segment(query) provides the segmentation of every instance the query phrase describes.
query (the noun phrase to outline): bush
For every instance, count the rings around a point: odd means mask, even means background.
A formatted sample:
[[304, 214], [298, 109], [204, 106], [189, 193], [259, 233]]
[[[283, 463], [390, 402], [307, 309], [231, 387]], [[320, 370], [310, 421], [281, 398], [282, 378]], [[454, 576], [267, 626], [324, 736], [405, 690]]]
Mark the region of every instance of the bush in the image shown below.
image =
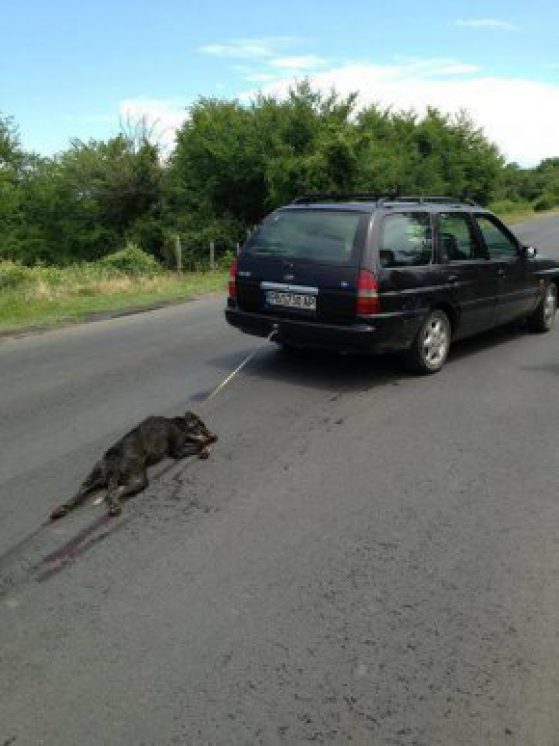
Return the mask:
[[527, 201], [523, 200], [503, 199], [491, 203], [489, 207], [491, 211], [499, 215], [504, 215], [514, 213], [529, 212], [533, 209], [531, 204]]
[[0, 290], [15, 289], [34, 282], [33, 270], [10, 260], [0, 260]]
[[125, 248], [107, 256], [95, 263], [106, 270], [114, 270], [128, 274], [136, 275], [143, 274], [148, 274], [152, 275], [160, 272], [161, 268], [157, 261], [150, 255], [140, 249], [136, 244], [129, 242]]
[[236, 251], [226, 250], [218, 259], [216, 263], [218, 270], [229, 270], [237, 256]]
[[559, 198], [552, 194], [547, 193], [543, 195], [535, 201], [533, 206], [535, 211], [538, 212], [549, 210], [555, 208], [559, 203]]

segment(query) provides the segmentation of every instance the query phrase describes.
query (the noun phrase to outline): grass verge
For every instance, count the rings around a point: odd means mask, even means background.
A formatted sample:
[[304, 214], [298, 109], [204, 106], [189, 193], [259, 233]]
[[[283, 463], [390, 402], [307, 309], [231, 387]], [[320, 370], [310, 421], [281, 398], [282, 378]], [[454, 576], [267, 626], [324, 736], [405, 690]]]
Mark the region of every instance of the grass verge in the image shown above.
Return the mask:
[[41, 328], [53, 326], [63, 323], [84, 321], [92, 315], [151, 306], [184, 300], [204, 294], [226, 290], [227, 275], [224, 271], [186, 273], [181, 276], [171, 273], [161, 273], [151, 276], [118, 274], [93, 276], [81, 275], [76, 269], [56, 271], [38, 268], [22, 282], [13, 287], [0, 285], [0, 333], [7, 333], [25, 328]]
[[497, 212], [497, 214], [502, 221], [507, 224], [512, 225], [523, 222], [556, 215], [559, 215], [559, 210], [557, 209], [546, 211], [541, 211], [539, 212], [529, 208], [522, 209], [511, 212]]

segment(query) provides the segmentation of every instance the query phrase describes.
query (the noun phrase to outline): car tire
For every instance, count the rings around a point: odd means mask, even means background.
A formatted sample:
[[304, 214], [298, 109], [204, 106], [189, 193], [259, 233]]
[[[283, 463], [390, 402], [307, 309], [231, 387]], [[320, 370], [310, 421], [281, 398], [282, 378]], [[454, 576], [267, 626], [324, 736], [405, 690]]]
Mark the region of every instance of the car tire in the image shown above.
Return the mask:
[[528, 325], [531, 331], [541, 333], [550, 331], [554, 327], [558, 304], [557, 293], [557, 286], [554, 282], [550, 282], [545, 288], [544, 295], [537, 308], [528, 318]]
[[447, 359], [450, 347], [451, 337], [451, 325], [447, 314], [439, 309], [435, 309], [427, 315], [406, 355], [406, 362], [408, 369], [417, 374], [427, 375], [439, 372]]

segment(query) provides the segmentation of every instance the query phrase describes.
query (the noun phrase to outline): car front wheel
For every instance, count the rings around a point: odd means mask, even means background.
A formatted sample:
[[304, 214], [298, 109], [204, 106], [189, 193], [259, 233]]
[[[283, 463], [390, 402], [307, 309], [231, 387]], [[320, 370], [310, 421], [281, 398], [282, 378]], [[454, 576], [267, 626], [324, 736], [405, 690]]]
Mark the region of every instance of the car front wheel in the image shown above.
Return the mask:
[[438, 309], [430, 312], [424, 321], [412, 345], [407, 353], [406, 361], [409, 369], [416, 373], [423, 374], [432, 374], [438, 372], [443, 366], [448, 356], [451, 338], [451, 326], [448, 317], [444, 311]]
[[544, 296], [533, 314], [528, 319], [529, 328], [533, 331], [538, 332], [546, 332], [552, 329], [554, 325], [558, 302], [557, 295], [557, 286], [554, 282], [550, 282], [545, 291]]

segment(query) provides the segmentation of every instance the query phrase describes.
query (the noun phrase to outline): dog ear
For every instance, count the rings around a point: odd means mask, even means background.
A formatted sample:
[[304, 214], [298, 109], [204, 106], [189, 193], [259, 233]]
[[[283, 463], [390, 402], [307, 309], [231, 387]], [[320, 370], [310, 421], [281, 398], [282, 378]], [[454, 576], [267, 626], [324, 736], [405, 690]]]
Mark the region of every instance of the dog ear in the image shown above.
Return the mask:
[[197, 421], [198, 419], [197, 415], [191, 411], [187, 411], [184, 415], [184, 419], [187, 421]]

